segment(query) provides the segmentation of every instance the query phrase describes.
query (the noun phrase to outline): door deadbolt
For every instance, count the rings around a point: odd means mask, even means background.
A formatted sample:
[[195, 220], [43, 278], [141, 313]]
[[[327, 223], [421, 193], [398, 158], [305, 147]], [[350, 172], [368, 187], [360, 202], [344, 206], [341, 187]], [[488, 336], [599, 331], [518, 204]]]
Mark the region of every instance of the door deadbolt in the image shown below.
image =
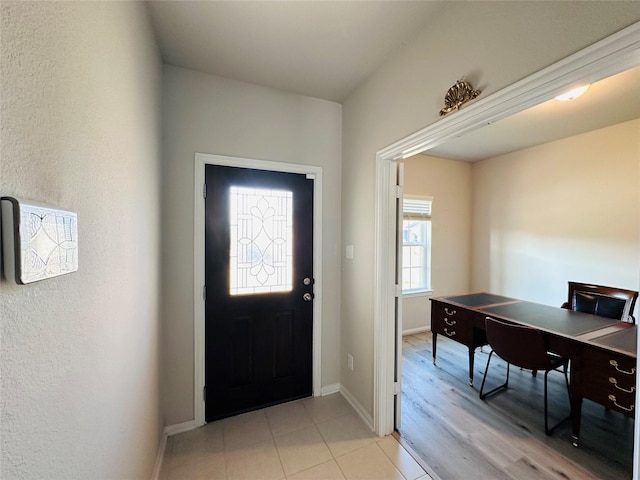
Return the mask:
[[303, 279], [303, 284], [306, 286], [311, 285], [312, 281], [309, 277], [307, 277]]
[[310, 293], [304, 293], [303, 295], [303, 299], [308, 302], [312, 300], [313, 299], [313, 295]]

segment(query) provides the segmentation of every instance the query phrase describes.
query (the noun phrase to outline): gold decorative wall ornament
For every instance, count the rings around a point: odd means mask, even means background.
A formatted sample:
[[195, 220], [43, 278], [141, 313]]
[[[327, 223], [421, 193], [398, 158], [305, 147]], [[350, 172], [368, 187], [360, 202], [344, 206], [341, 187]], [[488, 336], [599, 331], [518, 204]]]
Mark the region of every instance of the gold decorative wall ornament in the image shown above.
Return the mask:
[[481, 92], [480, 90], [474, 90], [472, 86], [468, 81], [458, 80], [455, 85], [454, 85], [448, 90], [444, 100], [445, 106], [439, 113], [441, 117], [452, 111], [457, 110], [465, 103], [479, 96]]

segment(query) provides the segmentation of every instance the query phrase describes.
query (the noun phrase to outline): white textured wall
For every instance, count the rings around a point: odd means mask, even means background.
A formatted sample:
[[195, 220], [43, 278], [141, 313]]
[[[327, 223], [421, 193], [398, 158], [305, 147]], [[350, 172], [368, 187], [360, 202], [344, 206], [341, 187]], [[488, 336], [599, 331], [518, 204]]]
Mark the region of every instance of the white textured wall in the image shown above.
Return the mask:
[[166, 386], [163, 397], [168, 426], [194, 419], [194, 353], [193, 349], [194, 299], [194, 156], [196, 152], [323, 167], [323, 253], [322, 386], [339, 383], [338, 351], [340, 343], [340, 247], [341, 190], [341, 105], [334, 103], [225, 79], [176, 67], [164, 66], [163, 91], [163, 219], [163, 316], [166, 335], [164, 339], [165, 350], [164, 367]]
[[426, 155], [416, 155], [404, 161], [405, 167], [405, 195], [432, 196], [432, 274], [431, 279], [432, 293], [418, 296], [403, 297], [403, 331], [430, 327], [431, 303], [428, 297], [467, 292], [470, 287], [471, 263], [471, 225], [472, 163], [443, 159]]
[[[463, 75], [487, 96], [623, 28], [640, 19], [637, 2], [595, 1], [591, 2], [448, 2], [414, 40], [406, 45], [362, 85], [355, 90], [343, 104], [343, 156], [342, 233], [343, 243], [354, 245], [356, 255], [353, 261], [344, 262], [342, 275], [341, 382], [369, 413], [373, 413], [374, 277], [374, 256], [375, 152], [436, 121], [447, 89]], [[357, 371], [351, 372], [346, 366], [347, 353], [353, 354]]]
[[640, 119], [624, 123], [497, 157], [474, 164], [472, 284], [474, 290], [484, 290], [542, 303], [560, 306], [567, 298], [567, 281], [577, 281], [640, 290]]
[[133, 2], [1, 2], [1, 168], [0, 193], [52, 204], [78, 212], [79, 238], [79, 272], [23, 286], [1, 281], [1, 445], [0, 477], [9, 480], [45, 478], [59, 480], [148, 479], [151, 475], [163, 426], [159, 402], [159, 168], [160, 60], [143, 3]]

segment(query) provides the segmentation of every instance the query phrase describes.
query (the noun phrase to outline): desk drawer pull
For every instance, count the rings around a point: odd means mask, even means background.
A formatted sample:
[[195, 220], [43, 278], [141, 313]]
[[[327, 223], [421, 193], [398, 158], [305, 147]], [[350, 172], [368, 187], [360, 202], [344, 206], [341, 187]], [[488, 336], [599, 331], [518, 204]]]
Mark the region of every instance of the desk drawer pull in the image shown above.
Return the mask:
[[617, 401], [616, 397], [613, 395], [608, 395], [609, 400], [610, 400], [619, 408], [623, 410], [631, 412], [632, 410], [633, 412], [634, 405], [630, 405], [630, 407], [625, 407], [618, 404]]
[[447, 318], [444, 319], [444, 320], [446, 324], [450, 326], [454, 326], [457, 322], [454, 320], [450, 320]]
[[632, 375], [635, 374], [635, 367], [630, 370], [632, 371], [626, 371], [619, 368], [616, 360], [610, 360], [609, 362], [618, 372], [623, 373], [628, 375]]
[[446, 327], [444, 330], [444, 332], [445, 334], [450, 337], [454, 336], [456, 333], [455, 331], [449, 332]]
[[633, 393], [635, 390], [635, 386], [633, 386], [629, 389], [626, 389], [618, 386], [617, 384], [617, 380], [613, 377], [609, 377], [609, 382], [612, 384], [619, 390], [626, 393]]
[[452, 310], [450, 311], [446, 306], [444, 309], [446, 314], [451, 316], [456, 314], [456, 310]]

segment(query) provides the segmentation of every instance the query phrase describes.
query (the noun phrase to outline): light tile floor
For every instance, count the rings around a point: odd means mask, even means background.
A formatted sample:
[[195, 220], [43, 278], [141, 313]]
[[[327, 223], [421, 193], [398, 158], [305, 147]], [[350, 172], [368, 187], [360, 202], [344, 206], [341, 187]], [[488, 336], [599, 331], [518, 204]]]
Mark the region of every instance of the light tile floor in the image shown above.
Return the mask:
[[160, 479], [165, 480], [349, 480], [363, 479], [372, 480], [430, 480], [429, 476], [393, 436], [376, 437], [339, 393], [328, 396], [308, 398], [213, 422], [194, 430], [168, 438]]

